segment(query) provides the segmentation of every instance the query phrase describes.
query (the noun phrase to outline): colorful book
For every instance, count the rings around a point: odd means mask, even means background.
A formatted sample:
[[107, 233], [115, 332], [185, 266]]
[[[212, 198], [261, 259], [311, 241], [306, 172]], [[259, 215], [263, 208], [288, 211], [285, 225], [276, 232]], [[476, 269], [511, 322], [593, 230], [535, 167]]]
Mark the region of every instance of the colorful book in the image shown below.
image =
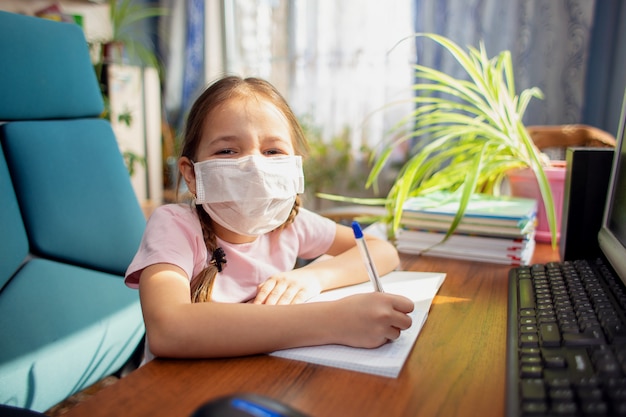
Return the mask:
[[[505, 196], [497, 196], [476, 193], [471, 196], [462, 219], [468, 223], [489, 224], [504, 224], [516, 226], [521, 226], [537, 216], [537, 201], [533, 199]], [[446, 192], [436, 192], [423, 196], [413, 197], [407, 200], [403, 207], [403, 217], [441, 221], [451, 221], [455, 216], [459, 207], [458, 194]]]
[[438, 233], [401, 230], [397, 232], [397, 240], [396, 245], [399, 252], [409, 254], [413, 254], [488, 262], [511, 265], [527, 265], [531, 261], [535, 246], [535, 241], [532, 234], [524, 239], [510, 239], [480, 236], [452, 235], [444, 242], [445, 233]]
[[534, 239], [525, 250], [519, 254], [495, 254], [485, 251], [480, 251], [474, 252], [459, 250], [447, 250], [443, 248], [433, 248], [426, 252], [417, 250], [414, 247], [398, 248], [400, 252], [408, 254], [422, 255], [478, 262], [483, 262], [507, 265], [514, 266], [529, 265], [533, 255], [535, 247]]
[[[534, 218], [518, 226], [491, 224], [474, 224], [461, 221], [457, 226], [455, 233], [492, 236], [496, 236], [504, 238], [523, 238], [534, 232], [536, 227], [536, 222]], [[408, 229], [437, 232], [447, 232], [451, 224], [451, 220], [447, 222], [441, 221], [430, 221], [408, 218], [403, 215], [401, 225]]]
[[499, 250], [514, 251], [520, 250], [527, 246], [529, 242], [533, 240], [534, 234], [532, 233], [519, 238], [506, 238], [478, 235], [469, 235], [456, 233], [452, 235], [444, 242], [445, 232], [439, 232], [423, 231], [402, 229], [397, 231], [396, 236], [396, 241], [407, 244], [412, 244], [417, 247], [424, 248], [428, 248], [438, 244], [446, 245], [449, 247], [464, 247]]

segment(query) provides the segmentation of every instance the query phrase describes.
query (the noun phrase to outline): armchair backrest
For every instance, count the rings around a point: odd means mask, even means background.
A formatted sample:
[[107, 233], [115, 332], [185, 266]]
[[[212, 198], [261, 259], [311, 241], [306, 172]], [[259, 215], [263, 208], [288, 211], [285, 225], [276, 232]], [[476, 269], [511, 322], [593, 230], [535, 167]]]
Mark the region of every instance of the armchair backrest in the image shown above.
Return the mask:
[[97, 80], [88, 56], [88, 46], [78, 25], [66, 24], [60, 29], [57, 23], [0, 11], [0, 59], [2, 64], [0, 68], [0, 120], [30, 120], [61, 119], [81, 117], [98, 117], [104, 107]]
[[[135, 196], [124, 161], [109, 122], [99, 117], [103, 110], [103, 102], [94, 69], [89, 59], [88, 46], [80, 28], [73, 24], [65, 24], [0, 12], [0, 121], [8, 122], [0, 127], [2, 149], [6, 157], [13, 187], [30, 244], [30, 251], [35, 255], [122, 275], [138, 246], [145, 224], [143, 214]], [[17, 32], [21, 34], [18, 43], [14, 37]], [[6, 201], [3, 189], [2, 199]]]

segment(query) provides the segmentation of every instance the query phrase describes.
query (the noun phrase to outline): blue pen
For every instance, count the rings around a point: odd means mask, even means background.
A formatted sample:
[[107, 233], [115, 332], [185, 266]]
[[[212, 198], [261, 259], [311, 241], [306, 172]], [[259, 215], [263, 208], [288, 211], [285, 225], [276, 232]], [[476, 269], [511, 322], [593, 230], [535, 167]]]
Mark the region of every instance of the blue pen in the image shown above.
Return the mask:
[[352, 221], [352, 227], [357, 245], [360, 251], [365, 264], [366, 269], [368, 273], [370, 280], [374, 287], [375, 291], [380, 292], [384, 292], [382, 286], [380, 282], [378, 273], [372, 260], [363, 235], [362, 229], [357, 221]]

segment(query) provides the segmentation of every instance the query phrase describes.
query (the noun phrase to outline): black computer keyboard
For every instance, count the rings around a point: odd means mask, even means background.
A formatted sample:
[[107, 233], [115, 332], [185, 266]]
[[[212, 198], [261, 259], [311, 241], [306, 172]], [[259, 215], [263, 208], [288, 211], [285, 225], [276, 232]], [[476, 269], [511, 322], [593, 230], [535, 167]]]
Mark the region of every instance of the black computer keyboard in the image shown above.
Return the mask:
[[626, 290], [620, 279], [600, 260], [553, 263], [513, 268], [509, 275], [509, 292], [507, 358], [507, 416], [626, 416], [626, 296]]

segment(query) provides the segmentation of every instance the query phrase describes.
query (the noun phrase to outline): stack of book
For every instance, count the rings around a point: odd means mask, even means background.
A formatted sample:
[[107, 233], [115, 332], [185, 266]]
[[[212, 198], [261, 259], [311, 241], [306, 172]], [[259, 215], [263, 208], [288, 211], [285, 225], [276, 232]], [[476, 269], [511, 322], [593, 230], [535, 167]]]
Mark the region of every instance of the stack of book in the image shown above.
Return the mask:
[[445, 241], [445, 237], [452, 223], [459, 206], [458, 198], [448, 193], [439, 192], [408, 199], [403, 207], [401, 226], [396, 235], [396, 244], [399, 251], [403, 253], [418, 254], [496, 263], [512, 265], [527, 265], [531, 261], [535, 246], [535, 233], [537, 210], [537, 202], [533, 199], [475, 194], [471, 198], [464, 215], [453, 234]]

